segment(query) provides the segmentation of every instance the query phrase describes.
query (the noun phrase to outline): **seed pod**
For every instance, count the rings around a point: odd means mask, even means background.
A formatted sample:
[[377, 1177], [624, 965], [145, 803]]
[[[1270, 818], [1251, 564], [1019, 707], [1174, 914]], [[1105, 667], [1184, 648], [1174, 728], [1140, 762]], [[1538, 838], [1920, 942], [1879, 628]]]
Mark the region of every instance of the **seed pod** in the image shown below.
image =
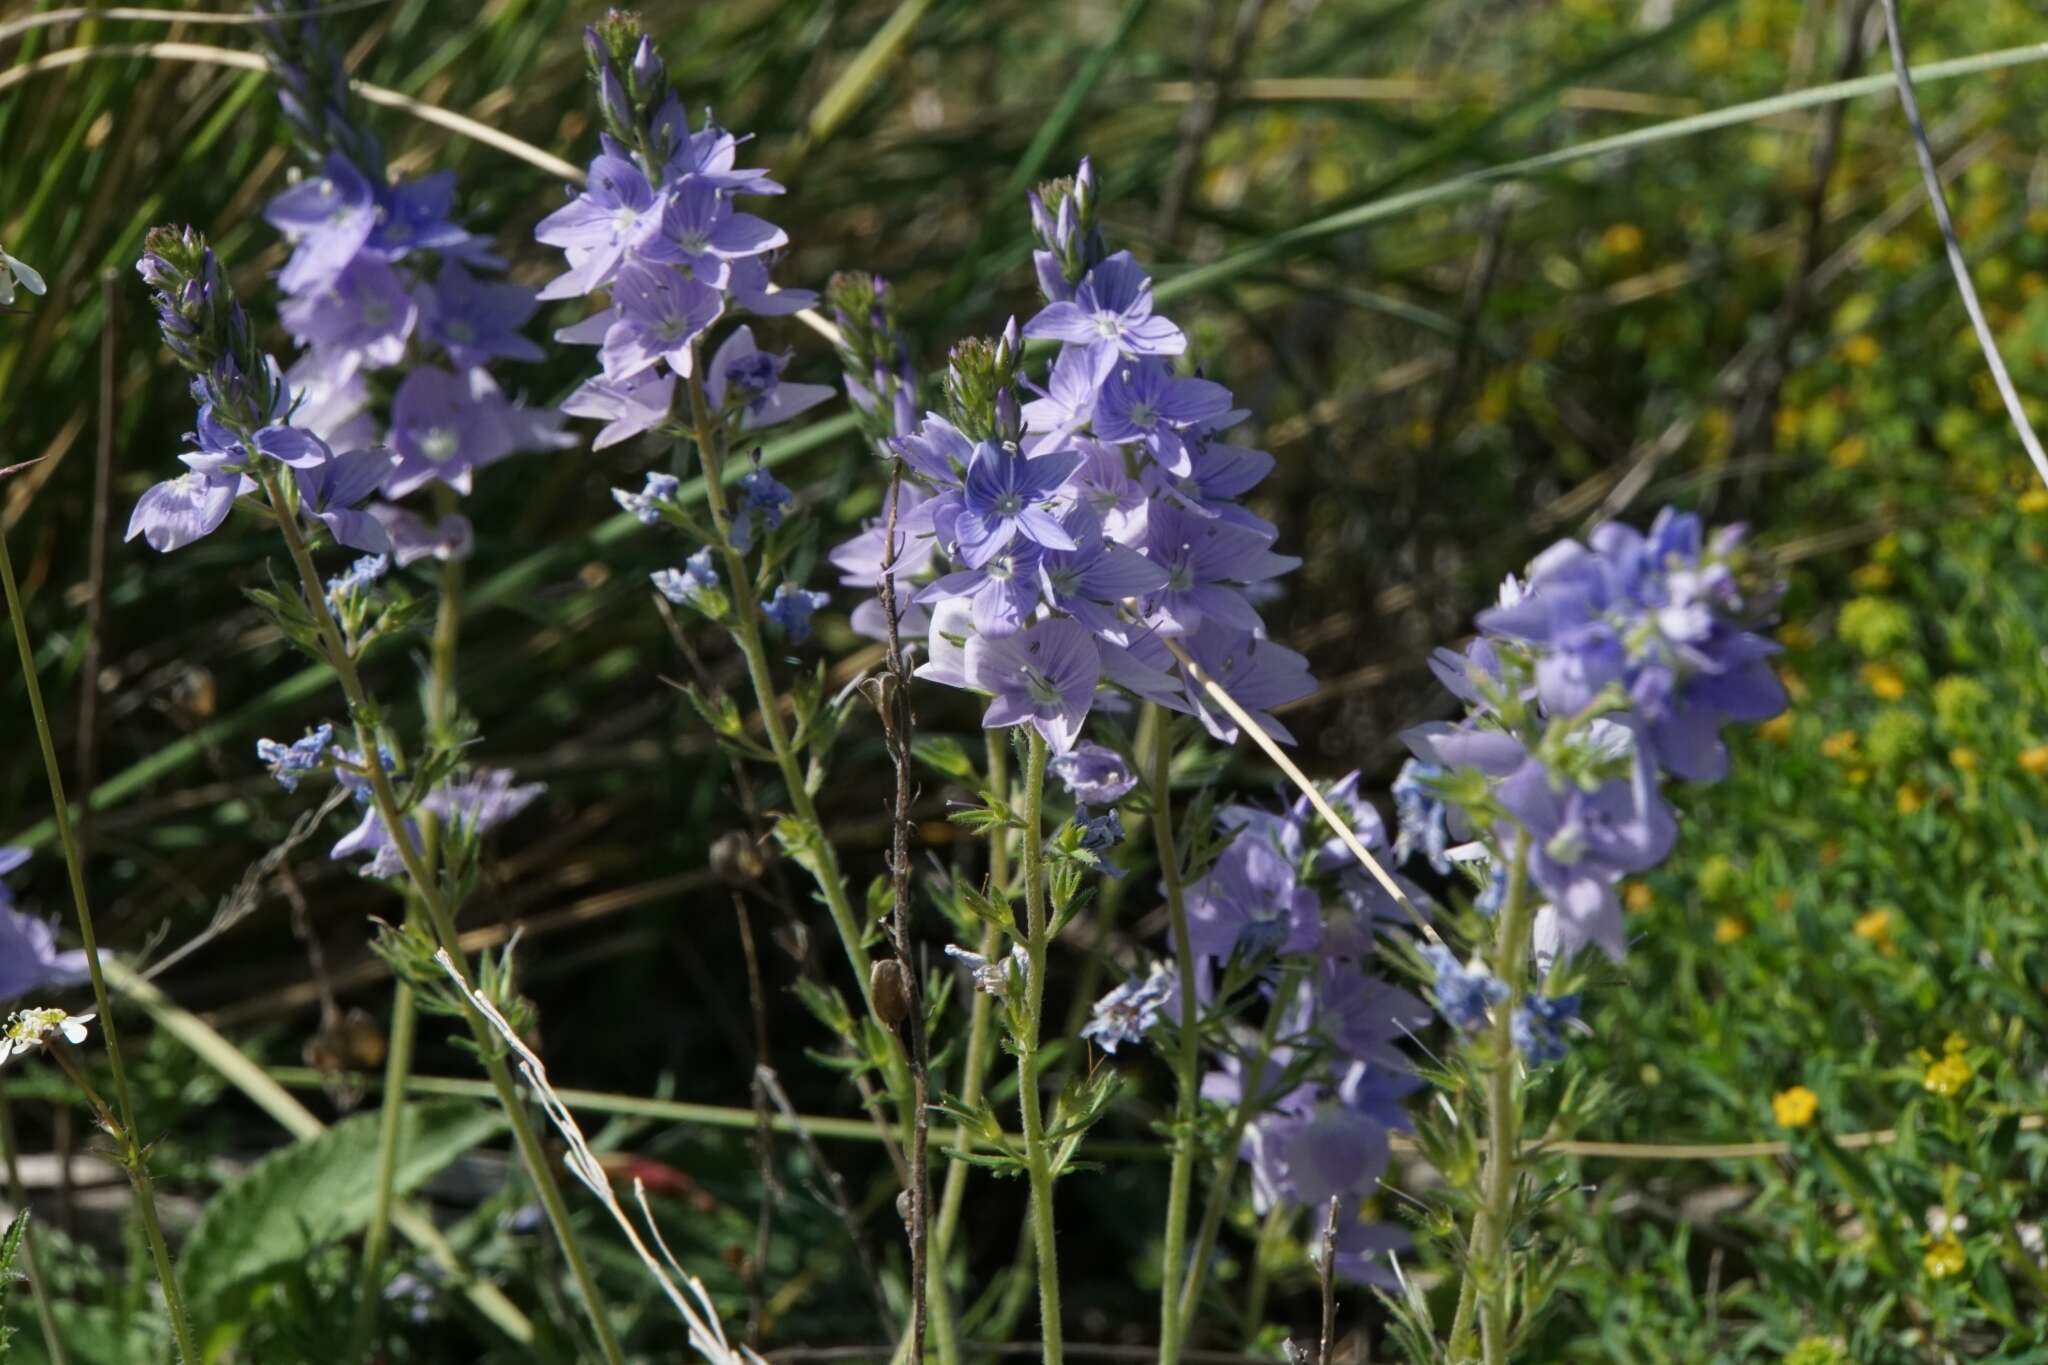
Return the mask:
[[909, 974], [900, 959], [893, 957], [877, 960], [871, 969], [870, 986], [876, 1012], [883, 1022], [892, 1029], [909, 1017], [911, 1010], [911, 998]]

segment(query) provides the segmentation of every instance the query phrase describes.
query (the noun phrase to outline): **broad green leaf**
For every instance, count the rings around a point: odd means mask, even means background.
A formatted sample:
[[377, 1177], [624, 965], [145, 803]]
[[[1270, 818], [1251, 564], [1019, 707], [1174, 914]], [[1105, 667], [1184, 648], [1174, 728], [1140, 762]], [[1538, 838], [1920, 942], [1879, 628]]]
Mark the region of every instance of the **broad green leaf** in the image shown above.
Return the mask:
[[[371, 1218], [375, 1186], [379, 1115], [368, 1112], [346, 1120], [326, 1132], [266, 1157], [209, 1203], [181, 1254], [180, 1281], [202, 1316], [232, 1290], [300, 1260], [319, 1247], [361, 1231]], [[504, 1116], [492, 1108], [461, 1100], [408, 1104], [400, 1119], [399, 1158], [394, 1178], [395, 1193], [406, 1194], [468, 1150], [504, 1128]]]

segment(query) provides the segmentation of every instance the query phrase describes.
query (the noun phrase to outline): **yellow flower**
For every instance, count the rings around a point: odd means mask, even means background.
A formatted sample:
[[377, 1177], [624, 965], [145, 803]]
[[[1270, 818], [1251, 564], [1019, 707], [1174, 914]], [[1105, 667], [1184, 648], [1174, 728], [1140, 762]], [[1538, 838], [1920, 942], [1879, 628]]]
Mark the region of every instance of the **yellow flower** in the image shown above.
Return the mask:
[[1973, 1066], [1960, 1052], [1950, 1052], [1928, 1065], [1923, 1076], [1923, 1090], [1942, 1098], [1953, 1098], [1963, 1090], [1973, 1076]]
[[1615, 256], [1631, 256], [1641, 251], [1644, 244], [1644, 235], [1639, 227], [1631, 223], [1622, 222], [1611, 225], [1601, 236], [1601, 249], [1608, 254]]
[[1758, 726], [1758, 732], [1761, 737], [1773, 743], [1784, 744], [1788, 742], [1792, 731], [1792, 714], [1788, 711], [1780, 713]]
[[1824, 757], [1835, 760], [1845, 760], [1854, 756], [1858, 742], [1857, 733], [1853, 730], [1844, 730], [1828, 736], [1821, 742], [1820, 751]]
[[1926, 793], [1917, 783], [1907, 782], [1899, 788], [1896, 797], [1896, 807], [1899, 814], [1905, 817], [1916, 814], [1925, 807]]
[[1816, 1115], [1818, 1107], [1818, 1095], [1803, 1085], [1794, 1085], [1788, 1089], [1775, 1093], [1770, 1101], [1775, 1121], [1782, 1127], [1793, 1128], [1808, 1126]]
[[1879, 343], [1867, 333], [1860, 333], [1850, 337], [1841, 344], [1841, 351], [1847, 362], [1860, 367], [1866, 367], [1875, 363], [1883, 353]]
[[1642, 913], [1651, 909], [1654, 903], [1654, 896], [1648, 884], [1640, 881], [1628, 883], [1624, 892], [1624, 906], [1627, 911], [1633, 913]]
[[2029, 747], [2018, 755], [2019, 764], [2026, 772], [2035, 777], [2048, 776], [2048, 744]]
[[1878, 907], [1858, 917], [1851, 929], [1854, 935], [1871, 943], [1882, 954], [1889, 955], [1895, 950], [1891, 934], [1891, 910], [1886, 907]]
[[1742, 917], [1734, 915], [1722, 915], [1715, 921], [1713, 937], [1716, 943], [1723, 946], [1735, 943], [1747, 935], [1750, 926]]
[[1951, 1234], [1935, 1239], [1931, 1239], [1923, 1259], [1923, 1266], [1930, 1277], [1936, 1279], [1947, 1278], [1961, 1273], [1967, 1267], [1967, 1257], [1961, 1242]]
[[1950, 751], [1949, 758], [1952, 765], [1960, 771], [1975, 772], [1979, 765], [1979, 757], [1973, 749], [1965, 746], [1957, 746]]
[[1852, 434], [1838, 442], [1828, 453], [1829, 462], [1835, 468], [1845, 470], [1854, 468], [1864, 460], [1867, 454], [1867, 442], [1861, 434]]
[[1859, 567], [1850, 575], [1852, 584], [1858, 589], [1865, 592], [1880, 591], [1892, 585], [1893, 573], [1888, 565], [1880, 563], [1870, 563]]
[[[1876, 662], [1864, 665], [1860, 672], [1862, 682], [1881, 700], [1891, 702], [1900, 701], [1907, 693], [1907, 683], [1895, 668], [1888, 664]], [[1868, 566], [1876, 569], [1884, 566]]]
[[2021, 512], [2032, 515], [2048, 513], [2048, 489], [2034, 488], [2023, 493], [2017, 501], [2018, 508]]

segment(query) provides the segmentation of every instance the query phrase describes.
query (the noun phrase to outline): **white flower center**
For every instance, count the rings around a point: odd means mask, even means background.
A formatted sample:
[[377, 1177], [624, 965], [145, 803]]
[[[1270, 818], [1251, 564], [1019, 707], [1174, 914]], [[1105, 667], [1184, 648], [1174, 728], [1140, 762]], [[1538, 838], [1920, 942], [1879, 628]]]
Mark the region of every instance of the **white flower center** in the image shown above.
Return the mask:
[[427, 459], [435, 463], [444, 463], [458, 455], [461, 443], [459, 431], [445, 427], [433, 427], [423, 433], [419, 441], [420, 449]]
[[1122, 320], [1120, 314], [1104, 309], [1097, 312], [1094, 318], [1094, 325], [1099, 335], [1105, 340], [1114, 340], [1120, 337]]
[[1026, 666], [1023, 671], [1027, 689], [1032, 699], [1039, 707], [1057, 706], [1062, 700], [1060, 692], [1047, 675], [1034, 667]]

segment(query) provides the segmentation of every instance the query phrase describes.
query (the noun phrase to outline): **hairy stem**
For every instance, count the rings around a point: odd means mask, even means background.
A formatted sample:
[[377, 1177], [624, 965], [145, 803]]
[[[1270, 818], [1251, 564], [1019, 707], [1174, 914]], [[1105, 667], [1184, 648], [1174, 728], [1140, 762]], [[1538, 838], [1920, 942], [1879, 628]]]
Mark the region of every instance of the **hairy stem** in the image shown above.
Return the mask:
[[195, 1340], [157, 1213], [153, 1184], [148, 1168], [146, 1146], [139, 1137], [115, 1019], [103, 971], [78, 848], [37, 673], [24, 610], [4, 535], [0, 532], [0, 579], [13, 629], [53, 805], [53, 817], [64, 854], [80, 934], [117, 1100], [119, 1158], [129, 1177], [153, 1257], [180, 1359], [192, 1365], [199, 1361]]
[[1506, 1365], [1513, 1283], [1508, 1243], [1519, 1164], [1521, 1070], [1512, 1037], [1512, 1018], [1526, 991], [1535, 906], [1527, 893], [1526, 854], [1517, 853], [1497, 922], [1494, 967], [1510, 991], [1495, 1011], [1487, 1070], [1488, 1151], [1481, 1179], [1481, 1206], [1474, 1220], [1471, 1276], [1475, 1279], [1482, 1350], [1486, 1365]]
[[[410, 983], [400, 980], [394, 991], [380, 1114], [372, 1212], [364, 1237], [357, 1304], [345, 1361], [361, 1361], [370, 1349], [383, 1296], [383, 1265], [388, 1251], [402, 1113], [414, 1055], [418, 1006]], [[458, 558], [443, 563], [426, 703], [426, 726], [429, 744], [445, 747], [454, 745], [455, 674], [462, 610], [463, 564]], [[440, 870], [438, 830], [424, 829], [429, 867]], [[453, 491], [436, 484], [436, 511], [444, 518], [454, 507]]]
[[1064, 1357], [1053, 1201], [1054, 1176], [1041, 1111], [1039, 1072], [1039, 1038], [1050, 935], [1042, 823], [1044, 782], [1049, 748], [1035, 729], [1030, 732], [1024, 811], [1023, 863], [1026, 907], [1026, 997], [1019, 1048], [1019, 1099], [1025, 1148], [1041, 1312], [1042, 1359], [1045, 1365], [1059, 1365]]
[[[1160, 1365], [1178, 1365], [1184, 1338], [1184, 1318], [1181, 1297], [1185, 1267], [1185, 1251], [1195, 1155], [1194, 1132], [1199, 1082], [1199, 1033], [1195, 969], [1171, 805], [1170, 780], [1171, 752], [1170, 727], [1163, 716], [1153, 716], [1149, 784], [1153, 807], [1151, 818], [1161, 875], [1166, 889], [1172, 941], [1179, 974], [1178, 1050], [1174, 1060], [1176, 1091], [1167, 1214], [1163, 1240], [1160, 1316]], [[1147, 703], [1147, 712], [1157, 711], [1156, 705]]]
[[349, 704], [373, 802], [409, 876], [437, 943], [447, 953], [463, 986], [462, 1011], [549, 1222], [563, 1250], [608, 1365], [624, 1365], [624, 1355], [601, 1299], [557, 1180], [505, 1058], [502, 1042], [468, 996], [475, 989], [452, 913], [412, 833], [389, 777], [377, 756], [376, 736], [371, 725], [374, 707], [328, 607], [324, 586], [301, 532], [296, 509], [283, 499], [274, 471], [258, 462], [254, 471], [276, 516], [330, 664]]

